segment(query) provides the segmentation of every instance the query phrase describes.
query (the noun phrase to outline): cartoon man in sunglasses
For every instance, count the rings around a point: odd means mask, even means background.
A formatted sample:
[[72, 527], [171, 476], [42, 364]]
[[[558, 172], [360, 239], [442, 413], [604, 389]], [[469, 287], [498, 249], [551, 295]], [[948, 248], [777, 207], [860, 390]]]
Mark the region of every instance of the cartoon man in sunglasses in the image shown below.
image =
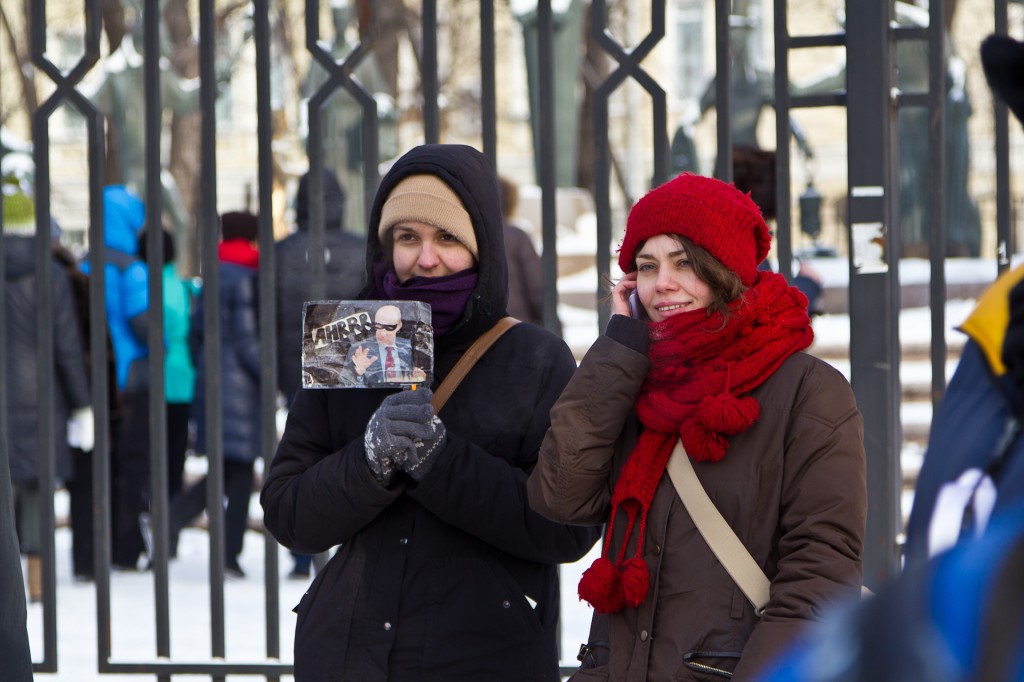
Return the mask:
[[385, 305], [378, 308], [374, 316], [375, 338], [354, 344], [350, 350], [343, 373], [343, 379], [350, 385], [363, 385], [370, 386], [388, 383], [405, 383], [421, 381], [425, 378], [423, 370], [414, 367], [411, 340], [397, 336], [402, 326], [401, 310], [395, 305]]

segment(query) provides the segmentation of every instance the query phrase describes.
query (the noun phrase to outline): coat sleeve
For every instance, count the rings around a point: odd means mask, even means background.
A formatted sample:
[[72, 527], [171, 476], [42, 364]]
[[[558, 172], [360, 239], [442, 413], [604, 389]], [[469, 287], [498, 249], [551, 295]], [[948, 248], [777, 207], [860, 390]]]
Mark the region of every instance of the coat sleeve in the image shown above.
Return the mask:
[[598, 338], [584, 358], [579, 368], [551, 411], [551, 424], [540, 450], [539, 460], [527, 483], [531, 506], [544, 516], [563, 523], [586, 524], [601, 524], [607, 521], [614, 471], [613, 457], [624, 427], [633, 412], [634, 401], [649, 368], [647, 355], [617, 341], [612, 334]]
[[326, 391], [305, 390], [298, 392], [288, 418], [284, 434], [269, 469], [260, 497], [266, 527], [283, 546], [305, 553], [316, 553], [345, 542], [372, 521], [402, 493], [404, 487], [384, 488], [373, 476], [365, 460], [362, 437], [334, 452], [329, 441], [328, 402]]
[[780, 507], [777, 573], [772, 577], [769, 603], [750, 636], [735, 672], [735, 679], [744, 679], [779, 653], [809, 621], [819, 619], [825, 607], [838, 600], [858, 597], [862, 580], [861, 560], [866, 519], [866, 468], [863, 441], [863, 423], [850, 385], [838, 372], [822, 363], [804, 377], [786, 434]]
[[141, 343], [145, 343], [147, 339], [147, 321], [149, 304], [148, 297], [148, 268], [142, 261], [135, 261], [126, 268], [120, 282], [119, 300], [121, 301], [123, 318], [128, 321], [133, 332]]
[[58, 266], [54, 266], [53, 274], [53, 297], [54, 355], [57, 368], [57, 376], [69, 406], [73, 408], [80, 408], [90, 404], [90, 394], [79, 323], [75, 309], [73, 295], [68, 277], [64, 270]]
[[455, 526], [506, 553], [531, 561], [550, 564], [577, 561], [592, 547], [599, 534], [598, 527], [571, 526], [548, 520], [529, 507], [526, 489], [528, 475], [535, 465], [540, 444], [549, 424], [549, 412], [572, 373], [575, 363], [567, 347], [559, 343], [559, 352], [549, 353], [549, 361], [537, 395], [516, 395], [517, 400], [529, 400], [533, 406], [532, 416], [520, 441], [516, 465], [501, 456], [493, 456], [481, 447], [449, 431], [448, 441], [435, 465], [420, 483], [408, 488], [409, 495], [448, 524]]

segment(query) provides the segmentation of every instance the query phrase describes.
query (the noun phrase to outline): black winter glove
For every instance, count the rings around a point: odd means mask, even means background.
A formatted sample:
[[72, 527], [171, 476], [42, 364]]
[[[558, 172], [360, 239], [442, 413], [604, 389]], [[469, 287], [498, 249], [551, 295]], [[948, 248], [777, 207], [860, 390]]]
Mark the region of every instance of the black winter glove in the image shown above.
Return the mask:
[[404, 462], [398, 464], [399, 468], [405, 470], [412, 478], [418, 482], [424, 478], [432, 467], [437, 458], [437, 453], [443, 449], [446, 443], [446, 428], [437, 416], [433, 415], [428, 425], [431, 431], [429, 436], [421, 438], [414, 438], [413, 443], [415, 447], [408, 455]]
[[[387, 396], [370, 419], [364, 434], [364, 445], [368, 464], [378, 481], [385, 485], [389, 484], [396, 469], [406, 470], [409, 463], [421, 470], [423, 465], [423, 456], [419, 450], [427, 447], [426, 443], [435, 443], [438, 439], [438, 430], [432, 421], [436, 419], [430, 401], [433, 393], [427, 389], [415, 391], [406, 390]], [[440, 431], [440, 438], [444, 436], [443, 425]]]

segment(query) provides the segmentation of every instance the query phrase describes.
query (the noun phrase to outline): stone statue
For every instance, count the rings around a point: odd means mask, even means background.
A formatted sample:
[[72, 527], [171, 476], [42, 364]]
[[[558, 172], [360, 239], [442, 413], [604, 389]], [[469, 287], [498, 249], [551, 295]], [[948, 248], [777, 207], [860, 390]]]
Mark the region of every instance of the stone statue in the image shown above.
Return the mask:
[[[968, 173], [971, 166], [967, 124], [972, 110], [966, 87], [966, 68], [962, 59], [952, 52], [952, 42], [946, 42], [950, 51], [945, 82], [946, 120], [944, 197], [946, 201], [944, 228], [947, 240], [945, 257], [977, 257], [980, 253], [980, 214], [975, 202], [968, 192]], [[928, 180], [929, 155], [928, 112], [926, 107], [900, 106], [897, 119], [899, 155], [899, 207], [901, 254], [905, 257], [929, 257]], [[901, 92], [910, 93], [926, 92], [928, 88], [928, 48], [926, 42], [904, 40], [897, 43], [898, 85]], [[839, 63], [825, 74], [793, 88], [793, 94], [811, 94], [846, 89], [845, 63]], [[902, 25], [927, 26], [929, 21], [928, 11], [909, 3], [897, 1], [895, 5], [897, 22]]]
[[[775, 151], [763, 148], [758, 144], [757, 131], [765, 107], [774, 107], [774, 75], [754, 58], [750, 48], [752, 30], [758, 21], [757, 17], [740, 14], [746, 10], [737, 3], [736, 14], [730, 15], [730, 129], [733, 148], [732, 160], [733, 182], [743, 191], [750, 192], [767, 220], [772, 220], [775, 215]], [[671, 152], [672, 171], [676, 173], [687, 171], [700, 172], [695, 148], [690, 131], [694, 122], [685, 122], [677, 128], [672, 141]], [[805, 158], [813, 158], [813, 151], [800, 124], [791, 115], [790, 126], [792, 135]], [[717, 75], [708, 84], [700, 100], [698, 122], [716, 103]]]
[[[109, 134], [115, 137], [122, 183], [139, 196], [145, 196], [146, 186], [145, 151], [145, 110], [143, 57], [135, 48], [135, 39], [131, 33], [126, 33], [119, 46], [104, 61], [101, 79], [83, 88], [83, 94], [106, 116], [109, 123]], [[168, 64], [161, 67], [161, 104], [175, 113], [191, 113], [199, 109], [199, 80], [180, 77]], [[161, 176], [164, 210], [170, 215], [177, 235], [190, 222], [175, 180], [168, 170], [162, 169]]]
[[[321, 114], [322, 146], [324, 157], [324, 167], [335, 172], [343, 186], [351, 189], [363, 187], [362, 121], [363, 111], [358, 102], [339, 87], [324, 106]], [[353, 70], [353, 78], [375, 98], [377, 104], [379, 157], [382, 161], [397, 156], [399, 151], [397, 126], [398, 113], [375, 54], [371, 50]], [[329, 51], [336, 61], [341, 62], [355, 46], [345, 37], [355, 15], [355, 8], [332, 0], [331, 14], [335, 35]], [[311, 64], [302, 92], [306, 100], [302, 105], [302, 111], [307, 112], [308, 101], [319, 89], [328, 78], [327, 72], [314, 60]], [[363, 200], [347, 201], [346, 217], [343, 223], [347, 229], [363, 231], [367, 219]], [[362, 197], [362, 192], [352, 192], [353, 196]]]
[[[730, 128], [733, 146], [746, 146], [760, 148], [757, 138], [757, 130], [764, 107], [774, 107], [774, 74], [753, 58], [750, 49], [750, 37], [757, 20], [753, 17], [730, 15], [730, 22], [730, 101], [731, 109]], [[716, 103], [717, 78], [712, 78], [700, 100], [700, 117], [704, 116]], [[800, 125], [791, 116], [790, 121], [791, 131], [799, 149], [807, 157], [813, 157], [813, 152]]]

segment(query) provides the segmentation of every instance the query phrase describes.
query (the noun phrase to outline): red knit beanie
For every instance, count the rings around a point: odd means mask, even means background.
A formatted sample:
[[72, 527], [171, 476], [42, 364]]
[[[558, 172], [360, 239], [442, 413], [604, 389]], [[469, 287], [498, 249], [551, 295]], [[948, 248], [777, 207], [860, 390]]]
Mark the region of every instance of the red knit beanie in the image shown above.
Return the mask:
[[619, 250], [619, 266], [624, 273], [635, 269], [635, 251], [640, 243], [658, 234], [680, 234], [706, 250], [725, 266], [737, 274], [746, 286], [753, 286], [759, 264], [767, 257], [770, 245], [770, 233], [759, 208], [750, 197], [729, 184], [713, 178], [684, 173], [652, 190], [637, 202], [629, 214], [625, 235]]

